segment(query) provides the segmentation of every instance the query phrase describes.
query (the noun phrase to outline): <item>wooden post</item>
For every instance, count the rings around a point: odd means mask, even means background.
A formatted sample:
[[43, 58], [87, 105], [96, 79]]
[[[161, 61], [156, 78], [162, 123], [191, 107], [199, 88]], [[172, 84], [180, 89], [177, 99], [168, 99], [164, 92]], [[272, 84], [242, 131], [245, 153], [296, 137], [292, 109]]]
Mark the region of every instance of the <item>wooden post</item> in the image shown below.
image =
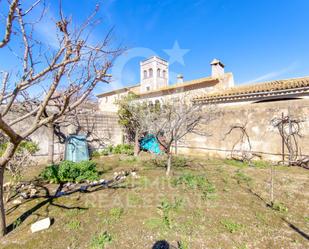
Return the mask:
[[285, 159], [285, 150], [284, 146], [285, 148], [284, 143], [285, 143], [284, 138], [284, 131], [283, 133], [284, 126], [283, 121], [284, 123], [284, 114], [282, 111], [282, 119], [281, 123], [282, 137], [282, 161], [284, 165]]
[[271, 207], [274, 203], [274, 171], [273, 167], [275, 166], [271, 165], [271, 170], [270, 168], [271, 172], [271, 177], [270, 181], [271, 179], [270, 186], [270, 197]]

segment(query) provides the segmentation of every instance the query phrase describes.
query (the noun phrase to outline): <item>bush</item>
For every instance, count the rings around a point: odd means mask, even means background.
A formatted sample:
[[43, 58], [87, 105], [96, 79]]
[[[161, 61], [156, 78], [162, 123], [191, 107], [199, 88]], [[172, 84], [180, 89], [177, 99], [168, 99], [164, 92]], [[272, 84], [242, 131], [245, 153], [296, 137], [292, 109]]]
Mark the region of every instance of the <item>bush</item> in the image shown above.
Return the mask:
[[116, 146], [115, 146], [112, 151], [113, 154], [119, 154], [134, 155], [134, 147], [132, 145], [128, 144], [120, 144]]
[[53, 165], [46, 167], [40, 175], [43, 179], [48, 181], [52, 183], [57, 183], [74, 182], [78, 183], [87, 180], [93, 181], [98, 179], [99, 175], [96, 169], [96, 165], [94, 162], [90, 161], [84, 161], [76, 163], [68, 161], [64, 161], [57, 165]]
[[134, 147], [132, 145], [128, 144], [120, 144], [115, 146], [110, 145], [103, 149], [102, 151], [98, 152], [97, 151], [93, 153], [95, 157], [96, 156], [101, 156], [99, 155], [107, 156], [113, 154], [119, 154], [134, 155]]

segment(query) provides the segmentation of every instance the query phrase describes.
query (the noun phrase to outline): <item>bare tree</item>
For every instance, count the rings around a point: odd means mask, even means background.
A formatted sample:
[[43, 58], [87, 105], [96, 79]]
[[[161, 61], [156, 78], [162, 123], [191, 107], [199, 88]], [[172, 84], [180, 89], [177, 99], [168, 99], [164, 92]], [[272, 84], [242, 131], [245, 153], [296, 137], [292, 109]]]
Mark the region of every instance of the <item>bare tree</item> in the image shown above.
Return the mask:
[[278, 117], [273, 118], [271, 122], [274, 127], [278, 129], [280, 135], [282, 140], [282, 146], [283, 162], [284, 164], [285, 157], [284, 148], [287, 147], [288, 157], [288, 165], [293, 165], [300, 166], [305, 168], [309, 168], [309, 156], [302, 156], [301, 149], [299, 144], [299, 140], [302, 136], [301, 132], [302, 124], [305, 120], [301, 118], [295, 117], [291, 117], [290, 115], [286, 115], [282, 114], [282, 117], [278, 118]]
[[193, 105], [190, 101], [190, 97], [183, 95], [176, 98], [162, 99], [155, 104], [145, 101], [146, 102], [135, 101], [129, 106], [130, 115], [134, 121], [137, 130], [135, 134], [149, 133], [155, 136], [167, 155], [167, 164], [166, 175], [170, 175], [172, 160], [172, 151], [171, 149], [175, 142], [180, 140], [190, 133], [201, 133], [201, 130], [197, 126], [207, 119], [200, 105]]
[[[1, 52], [10, 51], [16, 58], [20, 67], [7, 71], [2, 70], [0, 94], [0, 129], [7, 138], [8, 142], [6, 149], [0, 159], [0, 206], [1, 216], [0, 223], [1, 235], [4, 235], [6, 231], [5, 212], [3, 200], [3, 183], [4, 169], [14, 155], [20, 143], [41, 127], [56, 122], [60, 122], [83, 102], [93, 90], [99, 82], [109, 83], [108, 72], [115, 58], [121, 53], [121, 49], [111, 47], [112, 34], [110, 30], [101, 42], [90, 42], [90, 34], [99, 21], [95, 18], [99, 8], [97, 4], [94, 11], [81, 25], [73, 27], [71, 18], [66, 18], [63, 13], [60, 1], [58, 21], [53, 24], [57, 27], [57, 44], [52, 47], [48, 46], [42, 40], [37, 39], [40, 37], [35, 28], [45, 17], [46, 10], [41, 0], [34, 1], [31, 3], [23, 1], [13, 0], [7, 2], [7, 12], [5, 19], [4, 36], [0, 43]], [[42, 12], [35, 21], [31, 14], [36, 9]]]

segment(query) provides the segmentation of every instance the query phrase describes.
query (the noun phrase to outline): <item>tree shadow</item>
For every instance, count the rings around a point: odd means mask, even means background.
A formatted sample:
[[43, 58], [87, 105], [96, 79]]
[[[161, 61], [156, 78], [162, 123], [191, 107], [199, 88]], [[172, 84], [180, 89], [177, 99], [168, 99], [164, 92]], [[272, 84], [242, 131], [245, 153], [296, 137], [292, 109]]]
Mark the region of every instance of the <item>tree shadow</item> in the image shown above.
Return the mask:
[[284, 218], [281, 218], [289, 227], [295, 231], [300, 235], [307, 240], [309, 240], [309, 235], [305, 233], [305, 232], [301, 230], [297, 227], [288, 221]]
[[[309, 235], [307, 234], [303, 231], [297, 227], [293, 224], [286, 220], [285, 218], [281, 217], [281, 220], [285, 222], [288, 226], [300, 235], [307, 240], [309, 240]], [[273, 208], [272, 204], [268, 202], [264, 199], [257, 193], [252, 190], [253, 189], [248, 187], [244, 189], [246, 189], [253, 195], [259, 199], [260, 201], [264, 202], [265, 206], [268, 208], [273, 209]]]
[[127, 188], [132, 189], [129, 187], [121, 186], [117, 186], [120, 182], [115, 182], [115, 180], [109, 180], [105, 185], [99, 183], [90, 185], [82, 186], [77, 189], [70, 191], [66, 192], [62, 192], [63, 184], [59, 184], [58, 188], [56, 190], [54, 195], [50, 195], [50, 192], [48, 188], [42, 185], [36, 185], [36, 187], [40, 187], [46, 192], [42, 195], [31, 198], [24, 202], [20, 204], [18, 204], [7, 210], [7, 214], [9, 214], [16, 210], [19, 207], [33, 200], [41, 198], [46, 198], [42, 201], [22, 214], [17, 218], [9, 225], [7, 227], [7, 234], [11, 232], [18, 227], [16, 224], [20, 225], [30, 216], [38, 210], [46, 205], [47, 205], [47, 217], [49, 212], [48, 209], [49, 206], [54, 206], [60, 208], [69, 210], [72, 209], [83, 210], [87, 210], [88, 208], [76, 206], [70, 207], [63, 205], [54, 203], [54, 199], [55, 200], [63, 196], [69, 196], [75, 193], [79, 193], [88, 194], [96, 192], [105, 189], [111, 189], [116, 190], [122, 188]]

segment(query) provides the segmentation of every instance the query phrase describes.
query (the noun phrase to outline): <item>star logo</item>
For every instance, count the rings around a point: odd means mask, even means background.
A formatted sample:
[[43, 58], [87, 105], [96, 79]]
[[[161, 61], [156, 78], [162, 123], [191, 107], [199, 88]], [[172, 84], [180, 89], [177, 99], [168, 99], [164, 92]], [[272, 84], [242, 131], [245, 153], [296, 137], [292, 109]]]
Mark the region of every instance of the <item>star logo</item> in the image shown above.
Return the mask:
[[180, 63], [181, 65], [185, 65], [183, 57], [185, 57], [183, 56], [191, 50], [187, 49], [181, 49], [177, 40], [174, 43], [173, 48], [171, 49], [164, 49], [163, 51], [167, 54], [168, 54], [170, 58], [169, 59], [169, 64], [172, 64], [176, 62]]

